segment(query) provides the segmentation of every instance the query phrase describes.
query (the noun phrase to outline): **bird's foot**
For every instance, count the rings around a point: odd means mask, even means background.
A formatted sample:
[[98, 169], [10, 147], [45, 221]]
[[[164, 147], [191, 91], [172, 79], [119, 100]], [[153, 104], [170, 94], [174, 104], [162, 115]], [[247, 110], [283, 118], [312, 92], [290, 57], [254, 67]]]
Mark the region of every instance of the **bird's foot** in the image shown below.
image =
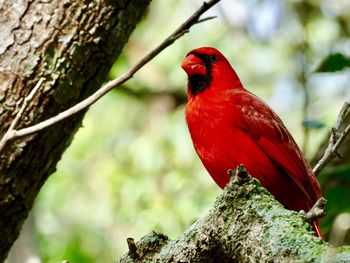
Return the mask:
[[324, 197], [320, 197], [322, 198], [319, 198], [311, 209], [307, 212], [306, 212], [302, 210], [300, 212], [307, 221], [312, 221], [319, 218], [323, 217], [325, 215], [325, 211], [324, 208], [327, 201], [326, 200]]
[[236, 184], [241, 185], [248, 181], [249, 175], [248, 171], [246, 169], [243, 164], [241, 164], [235, 169], [230, 169], [226, 172], [232, 177], [234, 177], [234, 181], [232, 181]]

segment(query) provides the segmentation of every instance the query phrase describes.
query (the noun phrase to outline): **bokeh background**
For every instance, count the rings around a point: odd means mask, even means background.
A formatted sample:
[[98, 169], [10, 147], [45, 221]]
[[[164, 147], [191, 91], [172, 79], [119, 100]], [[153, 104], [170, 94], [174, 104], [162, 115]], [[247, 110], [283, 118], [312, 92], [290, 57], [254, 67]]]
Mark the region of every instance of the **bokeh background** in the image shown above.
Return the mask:
[[[350, 97], [350, 71], [345, 68], [350, 66], [350, 2], [346, 0], [284, 0], [223, 0], [208, 12], [207, 16], [216, 15], [216, 19], [194, 26], [189, 33], [163, 52], [123, 86], [115, 89], [90, 108], [79, 131], [57, 167], [57, 172], [50, 177], [39, 194], [32, 212], [23, 230], [22, 237], [10, 255], [8, 262], [59, 262], [64, 259], [74, 262], [114, 262], [127, 251], [126, 237], [138, 239], [153, 230], [161, 232], [174, 239], [207, 211], [221, 191], [215, 184], [202, 166], [194, 151], [184, 119], [184, 111], [186, 100], [186, 76], [180, 67], [181, 61], [189, 50], [201, 46], [213, 46], [222, 51], [231, 62], [246, 88], [265, 100], [280, 116], [308, 158], [312, 158], [334, 123], [344, 101]], [[167, 36], [201, 5], [202, 1], [171, 0], [165, 1], [153, 0], [148, 13], [137, 27], [119, 59], [115, 63], [109, 74], [111, 80], [133, 65]], [[350, 182], [344, 178], [350, 177], [350, 168], [345, 163], [339, 176], [344, 179], [342, 192], [336, 188], [326, 193], [332, 198], [331, 217], [323, 221], [323, 230], [328, 233], [335, 215], [349, 210]], [[17, 261], [23, 253], [27, 260]]]

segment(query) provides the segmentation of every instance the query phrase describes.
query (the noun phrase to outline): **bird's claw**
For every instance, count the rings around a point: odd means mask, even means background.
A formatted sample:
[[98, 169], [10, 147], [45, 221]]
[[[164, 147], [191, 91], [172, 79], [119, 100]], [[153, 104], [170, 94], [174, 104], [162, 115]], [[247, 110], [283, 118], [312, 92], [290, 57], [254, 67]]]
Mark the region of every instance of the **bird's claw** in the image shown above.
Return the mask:
[[306, 212], [302, 210], [300, 212], [307, 221], [312, 221], [319, 218], [323, 217], [325, 215], [325, 211], [324, 208], [327, 201], [326, 200], [324, 197], [320, 197], [322, 198], [319, 198], [311, 209], [307, 212]]
[[236, 184], [241, 185], [248, 181], [249, 175], [248, 171], [246, 169], [243, 164], [239, 164], [236, 169], [230, 169], [226, 172], [232, 177], [234, 177], [234, 181], [232, 181]]

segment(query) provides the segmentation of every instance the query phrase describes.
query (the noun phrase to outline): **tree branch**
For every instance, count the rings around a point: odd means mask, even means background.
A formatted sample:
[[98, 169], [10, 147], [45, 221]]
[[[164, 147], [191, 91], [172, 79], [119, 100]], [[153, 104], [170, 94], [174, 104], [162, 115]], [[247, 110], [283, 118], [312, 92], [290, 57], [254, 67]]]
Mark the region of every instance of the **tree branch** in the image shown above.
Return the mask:
[[36, 93], [37, 93], [45, 79], [45, 78], [41, 77], [33, 89], [29, 94], [28, 96], [24, 98], [23, 103], [15, 118], [12, 122], [6, 133], [4, 135], [0, 142], [0, 153], [8, 140], [10, 140], [12, 135], [15, 130], [15, 128], [19, 121], [22, 117], [24, 112], [26, 109], [28, 105], [33, 99]]
[[119, 77], [108, 82], [93, 94], [77, 104], [53, 117], [32, 126], [18, 130], [12, 129], [7, 132], [7, 135], [2, 138], [0, 142], [0, 152], [8, 141], [35, 133], [55, 124], [85, 109], [95, 102], [115, 87], [124, 83], [128, 80], [133, 77], [134, 74], [162, 51], [188, 32], [190, 28], [194, 25], [208, 20], [215, 17], [210, 17], [199, 20], [200, 16], [221, 0], [211, 0], [207, 2], [204, 2], [200, 8], [191, 16], [177, 29], [158, 46], [142, 59], [133, 67]]
[[345, 102], [339, 114], [334, 128], [332, 128], [332, 129], [328, 145], [322, 157], [314, 167], [313, 171], [316, 177], [317, 176], [325, 166], [331, 162], [335, 157], [341, 158], [341, 156], [338, 152], [339, 147], [346, 138], [350, 132], [350, 122], [343, 131], [340, 130], [342, 125], [343, 125], [343, 121], [346, 117], [346, 116], [350, 114], [350, 104], [347, 102]]
[[[175, 240], [169, 240], [166, 236], [154, 232], [144, 237], [134, 245], [137, 250], [122, 256], [120, 262], [244, 262], [328, 262], [327, 259], [332, 259], [332, 262], [350, 262], [350, 246], [336, 248], [316, 237], [311, 227], [299, 213], [287, 210], [273, 198], [269, 192], [263, 188], [257, 180], [250, 177], [245, 181], [233, 179], [226, 187], [222, 193], [217, 199], [213, 207], [207, 214], [192, 225], [185, 233]], [[138, 259], [132, 258], [137, 251]]]

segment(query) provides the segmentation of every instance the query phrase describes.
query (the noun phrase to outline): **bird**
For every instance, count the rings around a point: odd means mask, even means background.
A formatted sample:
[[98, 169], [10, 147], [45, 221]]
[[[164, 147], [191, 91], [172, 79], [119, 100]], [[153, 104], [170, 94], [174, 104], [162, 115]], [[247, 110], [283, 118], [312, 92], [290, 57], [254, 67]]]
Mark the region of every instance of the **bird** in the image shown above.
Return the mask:
[[[219, 187], [223, 189], [230, 180], [227, 170], [243, 164], [252, 176], [258, 179], [263, 186], [287, 209], [297, 211], [309, 211], [322, 195], [322, 191], [310, 166], [293, 138], [278, 115], [262, 100], [244, 87], [235, 71], [222, 53], [213, 47], [200, 47], [188, 52], [181, 65], [188, 77], [187, 90], [188, 100], [185, 110], [185, 117], [194, 148], [207, 171]], [[311, 222], [316, 235], [322, 238], [319, 223], [316, 219]]]

